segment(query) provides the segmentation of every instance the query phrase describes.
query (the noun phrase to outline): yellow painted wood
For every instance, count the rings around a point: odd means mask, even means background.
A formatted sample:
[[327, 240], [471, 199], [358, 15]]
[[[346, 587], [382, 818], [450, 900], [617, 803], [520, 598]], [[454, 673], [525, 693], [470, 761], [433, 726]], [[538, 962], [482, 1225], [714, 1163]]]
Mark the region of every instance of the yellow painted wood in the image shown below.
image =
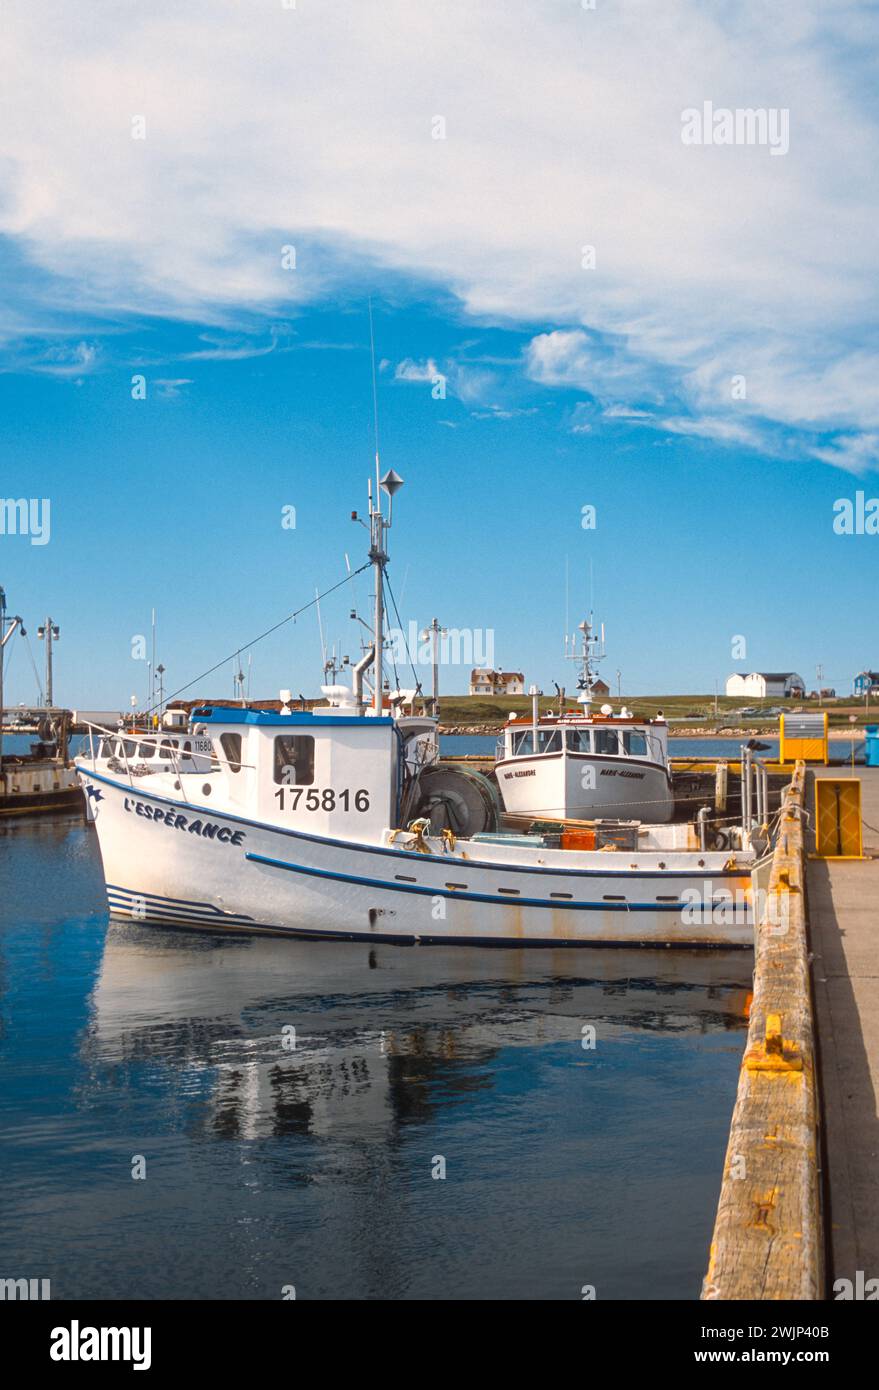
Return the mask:
[[860, 778], [825, 778], [815, 778], [816, 858], [839, 859], [863, 858], [863, 850]]

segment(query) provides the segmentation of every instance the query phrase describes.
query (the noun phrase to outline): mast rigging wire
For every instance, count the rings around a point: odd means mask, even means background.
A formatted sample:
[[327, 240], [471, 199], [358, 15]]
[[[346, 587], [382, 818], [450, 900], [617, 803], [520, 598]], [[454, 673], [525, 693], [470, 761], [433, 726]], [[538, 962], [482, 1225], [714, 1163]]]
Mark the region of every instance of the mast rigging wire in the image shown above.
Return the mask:
[[[225, 657], [190, 681], [167, 696], [165, 700], [166, 705], [187, 690], [219, 669], [242, 652], [248, 650], [289, 622], [294, 620], [300, 615], [350, 581], [357, 575], [369, 567], [371, 562], [367, 561], [361, 567], [351, 572], [344, 578], [308, 602], [273, 625], [251, 641], [238, 647], [236, 651]], [[148, 715], [158, 709], [158, 705], [154, 703], [143, 713]]]

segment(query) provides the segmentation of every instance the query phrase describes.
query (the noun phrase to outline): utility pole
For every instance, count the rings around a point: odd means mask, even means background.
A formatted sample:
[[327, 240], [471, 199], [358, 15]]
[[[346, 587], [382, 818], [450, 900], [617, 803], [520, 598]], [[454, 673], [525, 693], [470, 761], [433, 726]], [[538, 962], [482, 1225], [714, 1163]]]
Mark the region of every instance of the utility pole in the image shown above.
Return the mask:
[[819, 663], [816, 666], [816, 680], [818, 691], [819, 703], [819, 707], [823, 707], [822, 685], [821, 685], [823, 678], [823, 665]]
[[617, 682], [618, 686], [618, 699], [621, 699], [621, 670], [618, 668], [616, 671]]
[[421, 641], [431, 640], [432, 669], [432, 691], [431, 712], [432, 718], [439, 718], [439, 709], [438, 671], [439, 665], [439, 640], [447, 634], [447, 630], [439, 625], [438, 620], [434, 617], [429, 626], [420, 635]]
[[60, 637], [60, 629], [58, 625], [54, 624], [51, 618], [47, 617], [44, 624], [39, 626], [37, 630], [37, 637], [46, 642], [46, 669], [45, 702], [46, 708], [52, 708], [54, 704], [53, 695], [53, 686], [52, 643]]

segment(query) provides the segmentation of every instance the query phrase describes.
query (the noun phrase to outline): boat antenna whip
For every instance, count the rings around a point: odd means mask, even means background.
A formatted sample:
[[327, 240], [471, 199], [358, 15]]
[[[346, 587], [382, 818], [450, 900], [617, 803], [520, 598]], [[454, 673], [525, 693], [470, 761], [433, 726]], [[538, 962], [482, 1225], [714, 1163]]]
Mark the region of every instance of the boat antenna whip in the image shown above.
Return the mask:
[[[375, 450], [375, 496], [370, 481], [368, 490], [370, 543], [369, 562], [373, 567], [375, 576], [374, 669], [373, 710], [378, 718], [383, 714], [384, 572], [389, 558], [385, 548], [385, 534], [392, 524], [392, 512], [393, 496], [403, 484], [403, 479], [393, 470], [389, 470], [384, 477], [380, 476], [376, 369], [372, 306], [371, 297], [368, 302], [372, 375]], [[387, 519], [382, 512], [382, 492], [389, 497]], [[357, 519], [357, 513], [352, 513], [352, 518]]]

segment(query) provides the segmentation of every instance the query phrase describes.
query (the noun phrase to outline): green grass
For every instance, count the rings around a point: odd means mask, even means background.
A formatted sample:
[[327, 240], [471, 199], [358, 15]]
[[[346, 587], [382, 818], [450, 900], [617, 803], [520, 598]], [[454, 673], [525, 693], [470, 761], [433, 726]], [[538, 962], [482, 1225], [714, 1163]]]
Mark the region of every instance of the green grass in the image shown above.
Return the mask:
[[[817, 700], [751, 699], [721, 696], [717, 700], [718, 716], [716, 720], [714, 695], [623, 696], [621, 701], [615, 694], [596, 699], [592, 708], [599, 709], [603, 702], [611, 703], [616, 712], [623, 703], [637, 717], [655, 717], [660, 709], [668, 720], [684, 720], [699, 725], [723, 725], [735, 711], [750, 708], [758, 711], [779, 708], [815, 713], [825, 710], [829, 713], [831, 727], [849, 726], [851, 713], [855, 715], [857, 724], [879, 722], [879, 702], [872, 702], [870, 711], [865, 711], [864, 701], [849, 696], [825, 701], [820, 706]], [[531, 696], [440, 696], [440, 717], [443, 725], [498, 724], [504, 722], [508, 713], [514, 712], [520, 717], [531, 714]], [[558, 707], [557, 696], [541, 696], [540, 713], [555, 712]], [[761, 723], [758, 715], [743, 721], [744, 726]], [[763, 723], [776, 724], [777, 716], [767, 716]], [[575, 709], [575, 701], [568, 697], [565, 708]]]

